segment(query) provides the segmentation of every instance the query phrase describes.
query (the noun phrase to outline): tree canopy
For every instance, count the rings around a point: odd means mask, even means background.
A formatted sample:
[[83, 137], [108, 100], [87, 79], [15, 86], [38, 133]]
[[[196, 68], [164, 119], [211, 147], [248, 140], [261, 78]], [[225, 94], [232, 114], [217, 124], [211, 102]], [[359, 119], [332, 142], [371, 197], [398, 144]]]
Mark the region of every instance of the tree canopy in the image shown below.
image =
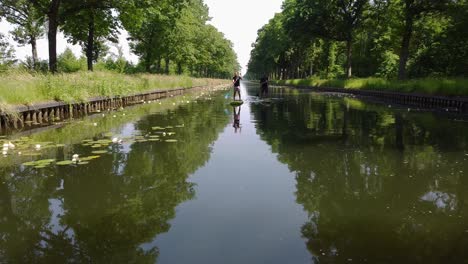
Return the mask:
[[[4, 18], [15, 26], [15, 30], [11, 32], [18, 43], [23, 45], [31, 43], [33, 64], [37, 64], [36, 40], [42, 37], [46, 28], [47, 32], [49, 55], [49, 68], [51, 72], [60, 71], [60, 57], [57, 53], [57, 33], [62, 31], [70, 43], [80, 45], [86, 58], [88, 70], [92, 71], [95, 64], [101, 60], [107, 53], [109, 44], [117, 43], [119, 34], [124, 30], [128, 31], [131, 50], [140, 58], [139, 63], [132, 71], [142, 71], [154, 73], [165, 73], [190, 74], [194, 76], [225, 78], [230, 77], [233, 72], [240, 69], [236, 54], [233, 50], [233, 44], [220, 32], [214, 27], [208, 23], [210, 19], [207, 5], [201, 0], [86, 0], [82, 1], [64, 0], [0, 0], [0, 18]], [[121, 72], [123, 67], [118, 67]], [[106, 65], [112, 64], [107, 61]]]
[[326, 78], [345, 77], [349, 78], [353, 76], [362, 77], [377, 76], [403, 79], [410, 78], [446, 76], [451, 77], [467, 77], [468, 47], [467, 20], [468, 4], [466, 0], [447, 1], [413, 0], [377, 0], [373, 1], [363, 0], [335, 0], [331, 1], [313, 0], [285, 0], [282, 12], [278, 14], [258, 32], [258, 36], [253, 48], [247, 74], [253, 79], [267, 72], [273, 78], [280, 79], [303, 78], [315, 76]]

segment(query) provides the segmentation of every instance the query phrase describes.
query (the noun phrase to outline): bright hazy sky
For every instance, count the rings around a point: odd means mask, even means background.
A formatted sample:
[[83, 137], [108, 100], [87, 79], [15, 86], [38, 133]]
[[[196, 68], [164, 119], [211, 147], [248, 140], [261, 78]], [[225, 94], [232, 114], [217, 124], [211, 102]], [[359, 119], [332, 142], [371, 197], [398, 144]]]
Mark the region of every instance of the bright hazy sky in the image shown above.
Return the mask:
[[[280, 12], [281, 8], [282, 0], [239, 0], [235, 1], [225, 0], [204, 0], [210, 9], [211, 23], [224, 33], [227, 39], [231, 40], [234, 44], [234, 48], [238, 56], [239, 61], [243, 69], [242, 72], [245, 73], [247, 64], [250, 56], [251, 45], [255, 40], [257, 36], [257, 30], [267, 23], [272, 18], [276, 12]], [[61, 53], [67, 46], [72, 48], [73, 52], [78, 56], [81, 52], [81, 47], [68, 44], [61, 33], [58, 39], [58, 52]], [[130, 53], [126, 39], [126, 31], [120, 37], [120, 45], [124, 47], [125, 56], [133, 62], [137, 62], [138, 58], [134, 55]], [[46, 59], [48, 56], [47, 42], [45, 38], [38, 41], [38, 52], [40, 58]], [[23, 59], [31, 54], [29, 45], [24, 47], [15, 47], [16, 55], [19, 59]], [[4, 21], [0, 22], [0, 32], [6, 34], [13, 27]]]

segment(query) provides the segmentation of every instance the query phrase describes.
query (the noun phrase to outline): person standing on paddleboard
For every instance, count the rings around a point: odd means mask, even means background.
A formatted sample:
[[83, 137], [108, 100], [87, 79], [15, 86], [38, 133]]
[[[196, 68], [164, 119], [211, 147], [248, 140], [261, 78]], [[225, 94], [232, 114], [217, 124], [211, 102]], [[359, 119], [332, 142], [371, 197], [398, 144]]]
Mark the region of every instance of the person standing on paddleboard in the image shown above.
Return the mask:
[[242, 77], [240, 77], [239, 72], [236, 72], [234, 78], [233, 76], [234, 92], [234, 100], [236, 100], [236, 94], [238, 94], [239, 98], [239, 100], [241, 100], [240, 87], [240, 82], [242, 79]]
[[260, 90], [260, 95], [261, 97], [269, 95], [268, 94], [268, 78], [266, 74], [264, 74], [262, 78], [260, 80], [261, 89]]

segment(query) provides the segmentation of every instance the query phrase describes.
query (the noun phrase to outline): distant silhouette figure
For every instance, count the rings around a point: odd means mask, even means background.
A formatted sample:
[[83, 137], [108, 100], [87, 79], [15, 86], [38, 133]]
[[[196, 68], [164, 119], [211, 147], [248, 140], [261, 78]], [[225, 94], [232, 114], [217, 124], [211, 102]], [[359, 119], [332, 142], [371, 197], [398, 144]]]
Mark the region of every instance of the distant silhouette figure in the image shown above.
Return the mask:
[[268, 81], [269, 81], [267, 76], [265, 73], [262, 78], [260, 80], [260, 95], [261, 97], [269, 95], [268, 94], [269, 86]]
[[236, 100], [236, 94], [238, 94], [239, 100], [241, 100], [240, 87], [240, 82], [242, 79], [242, 78], [239, 74], [239, 72], [236, 72], [234, 77], [233, 78], [234, 91], [233, 95], [233, 99]]
[[237, 107], [233, 107], [233, 119], [234, 121], [233, 126], [235, 130], [235, 134], [236, 133], [241, 131], [240, 120], [241, 107], [239, 106]]

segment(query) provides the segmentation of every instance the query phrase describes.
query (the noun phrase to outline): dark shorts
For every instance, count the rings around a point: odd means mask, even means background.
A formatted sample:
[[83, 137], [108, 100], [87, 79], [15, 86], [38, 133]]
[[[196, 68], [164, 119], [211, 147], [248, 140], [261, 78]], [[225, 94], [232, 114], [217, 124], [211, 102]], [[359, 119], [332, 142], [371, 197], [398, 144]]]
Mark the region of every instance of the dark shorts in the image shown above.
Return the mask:
[[240, 86], [235, 86], [234, 88], [234, 92], [240, 92]]
[[262, 93], [268, 93], [268, 86], [262, 86], [261, 89]]

